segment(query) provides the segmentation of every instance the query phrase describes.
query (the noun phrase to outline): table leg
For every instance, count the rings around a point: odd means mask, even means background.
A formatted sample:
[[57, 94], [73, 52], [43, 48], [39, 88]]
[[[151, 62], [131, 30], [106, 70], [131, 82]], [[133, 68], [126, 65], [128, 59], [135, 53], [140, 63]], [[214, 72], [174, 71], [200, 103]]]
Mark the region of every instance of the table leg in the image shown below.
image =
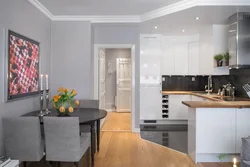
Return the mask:
[[96, 129], [97, 133], [97, 150], [99, 153], [100, 147], [100, 120], [97, 120], [97, 131]]
[[94, 161], [95, 147], [95, 128], [94, 124], [91, 124], [91, 157], [92, 167], [94, 167]]

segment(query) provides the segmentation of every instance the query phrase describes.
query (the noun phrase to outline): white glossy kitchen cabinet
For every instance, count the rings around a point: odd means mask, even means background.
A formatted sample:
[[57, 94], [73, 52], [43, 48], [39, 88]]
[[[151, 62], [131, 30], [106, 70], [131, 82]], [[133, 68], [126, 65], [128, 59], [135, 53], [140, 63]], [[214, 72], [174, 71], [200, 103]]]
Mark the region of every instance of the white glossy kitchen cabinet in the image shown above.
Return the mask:
[[200, 60], [199, 55], [199, 42], [195, 41], [196, 42], [189, 42], [188, 45], [188, 74], [191, 75], [198, 75], [199, 73], [199, 58]]
[[162, 74], [165, 75], [198, 75], [199, 73], [199, 35], [196, 35], [192, 36], [163, 36], [162, 41], [162, 50], [163, 50], [161, 66], [162, 66]]
[[162, 119], [162, 95], [160, 91], [158, 86], [152, 86], [147, 85], [149, 86], [144, 86], [140, 88], [140, 119], [143, 120], [158, 120]]
[[140, 119], [143, 120], [149, 120], [162, 119], [162, 107], [161, 80], [162, 76], [161, 71], [161, 67], [162, 45], [162, 40], [161, 35], [155, 34], [143, 34], [140, 38], [140, 50], [141, 48], [140, 57]]
[[197, 145], [196, 150], [197, 148], [197, 153], [235, 153], [235, 134], [236, 122], [235, 115], [236, 109], [224, 108], [216, 108], [212, 109], [208, 108], [204, 108], [200, 109], [196, 109], [196, 122]]
[[188, 107], [182, 104], [182, 101], [190, 101], [190, 95], [169, 95], [169, 120], [187, 120], [188, 118]]

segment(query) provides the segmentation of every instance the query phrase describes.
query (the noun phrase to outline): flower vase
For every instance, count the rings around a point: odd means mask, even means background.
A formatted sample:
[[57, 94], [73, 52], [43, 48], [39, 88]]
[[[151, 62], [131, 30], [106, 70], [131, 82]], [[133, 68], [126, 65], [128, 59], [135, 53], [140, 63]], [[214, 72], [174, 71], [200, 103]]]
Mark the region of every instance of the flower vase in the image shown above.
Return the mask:
[[59, 106], [61, 107], [57, 109], [58, 115], [59, 116], [61, 117], [70, 116], [69, 107], [71, 107], [70, 103], [69, 102], [65, 102], [61, 104], [63, 105]]

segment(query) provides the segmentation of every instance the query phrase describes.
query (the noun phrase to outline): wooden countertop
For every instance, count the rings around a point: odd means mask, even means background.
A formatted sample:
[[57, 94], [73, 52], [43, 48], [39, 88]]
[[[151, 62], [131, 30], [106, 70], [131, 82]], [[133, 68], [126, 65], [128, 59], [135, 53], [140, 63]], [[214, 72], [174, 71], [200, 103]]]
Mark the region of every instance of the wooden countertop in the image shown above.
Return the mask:
[[216, 98], [221, 97], [216, 94], [206, 95], [208, 94], [198, 94], [203, 92], [193, 91], [195, 92], [189, 91], [163, 91], [162, 94], [171, 95], [192, 95], [208, 99], [209, 101], [183, 101], [182, 103], [187, 106], [191, 108], [250, 108], [250, 101], [224, 101]]

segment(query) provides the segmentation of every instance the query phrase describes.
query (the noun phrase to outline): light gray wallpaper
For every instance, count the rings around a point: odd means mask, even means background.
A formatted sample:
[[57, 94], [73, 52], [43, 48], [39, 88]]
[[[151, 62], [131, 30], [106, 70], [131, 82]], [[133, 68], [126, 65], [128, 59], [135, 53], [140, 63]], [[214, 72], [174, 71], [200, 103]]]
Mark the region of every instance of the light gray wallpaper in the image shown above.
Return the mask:
[[91, 26], [90, 22], [86, 22], [82, 21], [81, 22], [75, 21], [56, 21], [52, 23], [51, 43], [52, 43], [51, 49], [52, 61], [52, 84], [51, 89], [52, 94], [55, 94], [60, 86], [66, 87], [70, 89], [75, 88], [79, 94], [75, 98], [82, 99], [91, 98], [92, 94], [91, 89], [92, 88], [91, 83], [92, 74], [91, 73]]
[[1, 0], [0, 9], [0, 78], [1, 82], [0, 91], [0, 127], [0, 156], [4, 151], [3, 135], [2, 122], [2, 117], [9, 116], [19, 116], [31, 111], [39, 109], [39, 101], [38, 96], [7, 103], [4, 102], [4, 66], [4, 61], [6, 56], [4, 52], [5, 42], [5, 34], [4, 29], [10, 29], [26, 36], [40, 42], [40, 49], [41, 63], [40, 65], [42, 73], [50, 75], [51, 66], [50, 61], [50, 50], [51, 42], [50, 44], [51, 28], [51, 21], [43, 14], [39, 11], [26, 0]]
[[[106, 49], [105, 52], [106, 52], [105, 57], [105, 65], [106, 69], [105, 70], [106, 89], [105, 94], [105, 109], [111, 109], [113, 108], [111, 107], [115, 105], [115, 101], [114, 97], [116, 96], [116, 59], [119, 58], [131, 58], [131, 49]], [[112, 73], [109, 73], [108, 68], [108, 63], [111, 62], [110, 72]]]
[[135, 76], [136, 80], [135, 81], [135, 101], [134, 103], [136, 104], [135, 109], [135, 128], [139, 128], [140, 110], [140, 91], [139, 93], [140, 85], [140, 55], [140, 31], [139, 24], [95, 24], [93, 25], [94, 29], [94, 44], [135, 44], [135, 72], [136, 70]]

